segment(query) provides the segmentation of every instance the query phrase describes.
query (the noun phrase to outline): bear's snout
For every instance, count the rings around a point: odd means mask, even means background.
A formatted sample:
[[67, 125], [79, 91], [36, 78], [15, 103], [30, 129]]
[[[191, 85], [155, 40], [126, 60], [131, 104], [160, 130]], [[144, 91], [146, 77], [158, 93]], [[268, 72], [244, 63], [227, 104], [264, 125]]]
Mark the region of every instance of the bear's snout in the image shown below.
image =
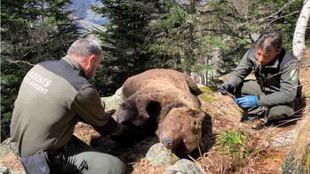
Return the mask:
[[173, 143], [174, 143], [173, 139], [169, 138], [163, 138], [165, 139], [161, 139], [163, 140], [161, 141], [164, 146], [169, 149], [171, 149], [173, 147]]

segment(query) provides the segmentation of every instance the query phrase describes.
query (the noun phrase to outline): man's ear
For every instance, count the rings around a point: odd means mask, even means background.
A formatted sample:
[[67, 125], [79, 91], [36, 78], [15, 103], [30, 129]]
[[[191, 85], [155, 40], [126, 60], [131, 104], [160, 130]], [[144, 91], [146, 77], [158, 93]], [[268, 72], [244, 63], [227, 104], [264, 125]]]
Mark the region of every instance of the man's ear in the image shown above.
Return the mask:
[[94, 64], [96, 60], [95, 55], [94, 54], [90, 54], [87, 58], [87, 66], [91, 67], [93, 64], [94, 66]]
[[95, 60], [95, 55], [93, 54], [91, 54], [87, 56], [86, 57], [83, 62], [83, 65], [84, 69], [88, 70], [89, 69], [93, 66], [94, 62], [96, 59]]

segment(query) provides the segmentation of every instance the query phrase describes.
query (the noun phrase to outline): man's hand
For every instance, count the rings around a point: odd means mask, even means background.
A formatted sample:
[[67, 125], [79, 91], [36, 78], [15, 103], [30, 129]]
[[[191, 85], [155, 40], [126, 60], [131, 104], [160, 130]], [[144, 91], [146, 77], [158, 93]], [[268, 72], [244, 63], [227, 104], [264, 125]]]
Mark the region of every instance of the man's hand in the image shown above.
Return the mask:
[[118, 129], [111, 134], [109, 135], [112, 136], [120, 136], [127, 135], [138, 136], [139, 127], [135, 125], [130, 122], [126, 121], [127, 122], [122, 122], [122, 123], [118, 125]]
[[110, 133], [110, 138], [115, 141], [119, 143], [119, 145], [124, 147], [132, 144], [138, 139], [141, 133], [140, 131], [140, 127], [134, 125], [130, 122], [124, 122], [121, 124], [119, 124], [119, 128], [114, 132], [111, 135]]
[[222, 95], [227, 95], [229, 93], [234, 94], [235, 90], [235, 86], [231, 84], [227, 83], [226, 83], [222, 85], [218, 88], [219, 92], [221, 92]]
[[257, 106], [257, 96], [246, 96], [238, 98], [235, 101], [240, 107], [245, 108], [252, 108]]

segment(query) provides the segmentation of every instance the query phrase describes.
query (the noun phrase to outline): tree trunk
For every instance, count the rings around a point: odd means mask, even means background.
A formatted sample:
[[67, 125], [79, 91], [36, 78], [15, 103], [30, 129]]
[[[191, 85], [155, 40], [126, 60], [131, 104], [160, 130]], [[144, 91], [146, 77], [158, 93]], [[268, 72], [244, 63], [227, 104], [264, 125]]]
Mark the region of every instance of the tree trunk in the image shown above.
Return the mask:
[[306, 48], [305, 45], [305, 34], [309, 18], [310, 14], [310, 0], [305, 0], [299, 17], [297, 21], [293, 39], [293, 53], [297, 58], [300, 61], [303, 55]]

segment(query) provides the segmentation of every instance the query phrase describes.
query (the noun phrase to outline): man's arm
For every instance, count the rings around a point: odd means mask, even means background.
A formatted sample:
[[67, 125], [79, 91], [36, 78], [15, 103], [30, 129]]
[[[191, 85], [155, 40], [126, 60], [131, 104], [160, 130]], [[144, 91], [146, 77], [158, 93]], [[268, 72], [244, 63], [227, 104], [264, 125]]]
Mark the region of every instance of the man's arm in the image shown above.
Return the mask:
[[99, 93], [98, 92], [94, 87], [89, 85], [81, 89], [74, 100], [74, 101], [71, 106], [71, 110], [72, 110], [85, 122], [93, 126], [99, 133], [104, 134], [110, 134], [118, 130], [119, 129], [119, 125], [111, 116], [111, 114], [107, 114], [104, 109], [104, 107], [101, 102]]
[[260, 105], [270, 106], [282, 104], [287, 104], [293, 102], [296, 96], [299, 85], [299, 71], [298, 62], [297, 60], [293, 60], [287, 64], [280, 72], [281, 73], [280, 86], [280, 91], [266, 95], [260, 95], [258, 98], [257, 104]]
[[238, 66], [231, 72], [230, 77], [227, 83], [227, 84], [231, 84], [235, 87], [237, 87], [250, 72], [252, 71], [253, 67], [253, 63], [249, 58], [249, 56], [254, 56], [253, 51], [255, 51], [255, 49], [254, 48], [250, 48], [245, 54], [241, 60]]

